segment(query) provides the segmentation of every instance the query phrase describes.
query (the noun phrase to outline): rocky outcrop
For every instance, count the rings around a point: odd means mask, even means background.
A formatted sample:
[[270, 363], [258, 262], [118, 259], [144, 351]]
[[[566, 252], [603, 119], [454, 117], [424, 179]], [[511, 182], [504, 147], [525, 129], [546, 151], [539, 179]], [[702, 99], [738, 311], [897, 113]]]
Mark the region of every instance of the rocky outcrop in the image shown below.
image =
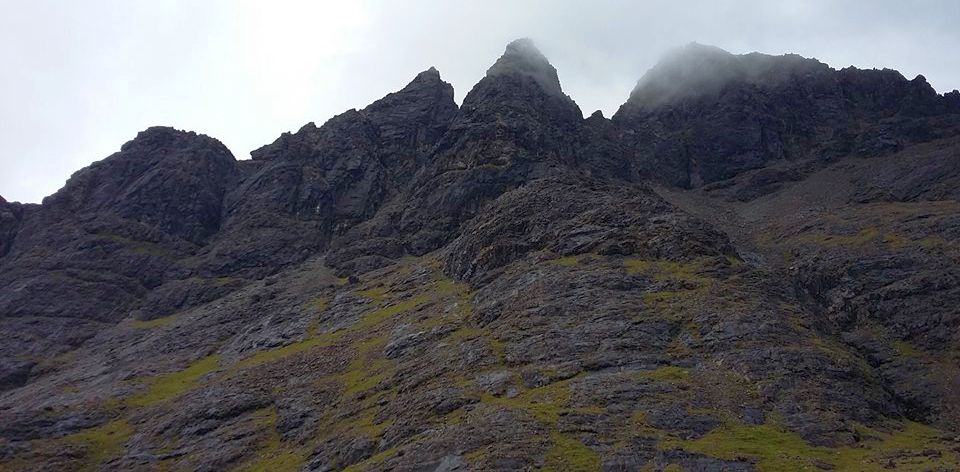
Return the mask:
[[235, 178], [235, 161], [232, 155], [220, 142], [206, 136], [177, 131], [171, 128], [156, 127], [145, 130], [122, 147], [121, 151], [74, 174], [63, 189], [44, 200], [44, 217], [54, 219], [100, 213], [141, 223], [178, 238], [197, 244], [202, 243], [219, 230], [223, 196]]
[[29, 207], [16, 202], [8, 202], [0, 195], [0, 258], [6, 255], [10, 248], [20, 226], [24, 218], [24, 213]]
[[589, 253], [637, 257], [647, 260], [691, 260], [701, 257], [736, 255], [723, 236], [667, 204], [651, 191], [633, 186], [617, 186], [602, 182], [567, 177], [540, 179], [503, 194], [466, 225], [461, 234], [448, 248], [447, 271], [459, 279], [479, 281], [495, 277], [503, 267], [534, 252], [542, 251], [562, 257]]
[[[502, 194], [531, 180], [554, 174], [561, 167], [572, 165], [583, 116], [576, 104], [561, 92], [555, 70], [527, 39], [509, 44], [504, 54], [490, 69], [485, 77], [467, 94], [459, 111], [419, 172], [413, 176], [408, 196], [388, 206], [367, 224], [361, 225], [343, 242], [355, 244], [360, 240], [378, 239], [399, 254], [423, 255], [442, 246], [455, 237], [461, 225], [478, 214], [481, 208]], [[384, 245], [371, 240], [379, 256], [386, 253]]]
[[504, 54], [487, 70], [486, 77], [496, 77], [501, 76], [514, 77], [521, 76], [531, 79], [546, 93], [558, 96], [564, 96], [556, 69], [551, 65], [546, 57], [537, 49], [532, 40], [526, 38], [513, 41], [507, 45]]
[[253, 152], [253, 162], [247, 167], [247, 175], [227, 198], [224, 237], [218, 241], [208, 260], [217, 272], [245, 271], [256, 273], [271, 272], [327, 248], [335, 238], [375, 215], [382, 205], [407, 187], [457, 113], [452, 87], [441, 80], [438, 72], [432, 68], [420, 74], [407, 86], [359, 111], [349, 111], [330, 120], [319, 128], [310, 123], [294, 134], [284, 134], [273, 143]]
[[669, 54], [644, 76], [614, 119], [622, 128], [636, 166], [642, 174], [680, 186], [697, 187], [727, 179], [776, 161], [832, 160], [847, 155], [875, 156], [891, 153], [909, 145], [956, 134], [960, 111], [948, 96], [939, 96], [921, 75], [910, 81], [894, 70], [832, 69], [818, 61], [793, 55], [771, 56], [755, 53], [737, 56], [716, 48], [693, 44]]
[[642, 78], [632, 96], [611, 120], [597, 112], [586, 118], [562, 88], [556, 70], [529, 40], [514, 41], [457, 108], [452, 89], [433, 68], [418, 74], [406, 87], [364, 107], [284, 135], [238, 162], [213, 138], [167, 128], [149, 128], [108, 158], [76, 173], [64, 188], [37, 206], [0, 201], [0, 470], [674, 470], [870, 470], [924, 467], [948, 471], [958, 463], [960, 307], [957, 92], [938, 96], [920, 76], [910, 82], [894, 71], [838, 70], [799, 56], [735, 55], [695, 44], [672, 54]]
[[5, 357], [38, 361], [70, 350], [100, 330], [127, 317], [136, 310], [147, 293], [189, 266], [189, 258], [220, 229], [223, 196], [235, 179], [235, 162], [229, 151], [217, 141], [205, 136], [160, 127], [147, 129], [122, 147], [121, 151], [74, 174], [63, 189], [44, 200], [44, 204], [28, 209], [8, 205], [18, 228], [4, 255], [0, 275], [0, 325], [5, 333], [17, 333], [0, 341], [0, 351]]

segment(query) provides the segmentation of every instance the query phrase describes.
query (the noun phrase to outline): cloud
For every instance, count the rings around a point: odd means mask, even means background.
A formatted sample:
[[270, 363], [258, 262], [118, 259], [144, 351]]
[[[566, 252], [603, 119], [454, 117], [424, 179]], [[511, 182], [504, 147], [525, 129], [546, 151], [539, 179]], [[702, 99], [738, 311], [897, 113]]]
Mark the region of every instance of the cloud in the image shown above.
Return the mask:
[[735, 52], [799, 53], [835, 66], [892, 67], [911, 77], [921, 73], [941, 92], [960, 87], [960, 62], [951, 59], [960, 48], [960, 13], [952, 1], [900, 2], [886, 0], [869, 3], [840, 1], [657, 1], [490, 0], [481, 2], [355, 0], [349, 1], [196, 1], [94, 0], [70, 2], [51, 0], [5, 0], [0, 13], [0, 104], [0, 194], [8, 199], [35, 202], [62, 186], [70, 173], [113, 152], [144, 127], [160, 124], [198, 131], [221, 139], [238, 157], [309, 121], [321, 122], [349, 108], [359, 108], [406, 84], [416, 73], [436, 65], [461, 100], [514, 38], [531, 37], [558, 70], [563, 88], [587, 114], [600, 108], [609, 116], [626, 99], [638, 79], [667, 50], [694, 41]]

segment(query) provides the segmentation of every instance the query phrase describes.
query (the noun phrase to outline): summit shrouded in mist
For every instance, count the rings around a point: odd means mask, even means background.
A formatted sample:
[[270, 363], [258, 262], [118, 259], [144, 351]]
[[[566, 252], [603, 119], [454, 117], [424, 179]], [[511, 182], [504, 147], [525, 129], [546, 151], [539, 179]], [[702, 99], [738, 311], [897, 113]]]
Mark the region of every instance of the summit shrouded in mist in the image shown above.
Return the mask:
[[557, 71], [535, 45], [531, 39], [524, 38], [513, 41], [507, 45], [504, 53], [487, 71], [486, 76], [494, 76], [508, 74], [521, 74], [531, 77], [549, 93], [563, 95]]
[[671, 53], [640, 79], [636, 90], [610, 120], [596, 114], [587, 119], [561, 88], [556, 68], [527, 40], [514, 41], [457, 106], [452, 86], [432, 67], [372, 104], [280, 136], [241, 161], [213, 137], [166, 127], [150, 127], [103, 160], [75, 173], [64, 187], [39, 205], [0, 201], [0, 470], [162, 470], [307, 472], [564, 470], [579, 471], [684, 470], [690, 472], [789, 470], [955, 470], [960, 430], [960, 263], [960, 93], [939, 95], [920, 77], [911, 81], [891, 70], [834, 69], [802, 56], [735, 55], [695, 43]]
[[813, 59], [808, 59], [795, 55], [774, 56], [758, 53], [736, 55], [716, 47], [694, 42], [666, 53], [638, 82], [630, 97], [631, 102], [652, 107], [691, 97], [716, 97], [723, 87], [733, 82], [739, 82], [763, 85], [772, 85], [798, 75], [822, 73], [828, 70], [828, 66]]

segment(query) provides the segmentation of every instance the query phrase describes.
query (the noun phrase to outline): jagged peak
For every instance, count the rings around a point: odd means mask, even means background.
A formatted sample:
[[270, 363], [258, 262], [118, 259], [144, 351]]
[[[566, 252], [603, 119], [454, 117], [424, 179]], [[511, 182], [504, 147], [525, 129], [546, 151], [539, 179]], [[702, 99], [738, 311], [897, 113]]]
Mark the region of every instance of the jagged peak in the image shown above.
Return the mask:
[[391, 93], [362, 109], [359, 113], [368, 116], [375, 114], [384, 109], [395, 109], [394, 113], [400, 113], [400, 116], [412, 117], [411, 113], [416, 114], [425, 112], [439, 107], [445, 110], [442, 114], [452, 116], [458, 108], [454, 99], [454, 90], [451, 84], [442, 80], [439, 71], [433, 66], [417, 74], [412, 81], [399, 91]]
[[186, 145], [199, 146], [221, 147], [226, 149], [222, 142], [215, 138], [204, 134], [186, 130], [182, 130], [169, 126], [151, 126], [137, 133], [135, 137], [121, 146], [121, 151], [125, 151], [137, 146], [182, 146]]
[[532, 78], [548, 93], [563, 95], [557, 71], [529, 38], [521, 38], [513, 41], [506, 46], [504, 54], [487, 70], [486, 77], [493, 77], [503, 75], [521, 74]]
[[442, 100], [453, 102], [453, 89], [452, 85], [442, 80], [440, 73], [435, 67], [432, 66], [425, 70], [419, 73], [404, 87], [396, 92], [388, 94], [383, 98], [374, 102], [360, 112], [368, 112], [386, 106], [392, 106], [397, 96], [408, 95], [414, 95], [419, 96], [423, 95], [422, 99], [433, 100], [431, 97], [443, 96]]
[[145, 139], [165, 138], [172, 137], [188, 137], [203, 136], [193, 131], [185, 130], [181, 130], [170, 126], [154, 125], [156, 126], [151, 126], [137, 133], [136, 137], [132, 140]]
[[[314, 122], [307, 123], [294, 133], [284, 132], [272, 143], [251, 151], [250, 155], [255, 161], [311, 158], [316, 157], [313, 150], [316, 146], [327, 145], [345, 140], [368, 139], [366, 135], [356, 131], [370, 125], [380, 133], [380, 138], [386, 140], [398, 140], [406, 143], [415, 142], [419, 145], [432, 145], [446, 129], [455, 116], [458, 110], [452, 85], [442, 80], [438, 70], [432, 66], [418, 74], [402, 89], [388, 94], [361, 109], [352, 108], [328, 119], [319, 126]], [[308, 142], [308, 146], [297, 152], [290, 152], [290, 148], [299, 142]]]
[[420, 84], [431, 84], [442, 83], [441, 74], [435, 67], [432, 66], [427, 69], [417, 74], [412, 81], [408, 84], [406, 88]]
[[630, 96], [630, 103], [646, 107], [655, 107], [681, 98], [715, 95], [724, 86], [732, 81], [740, 80], [752, 83], [765, 84], [777, 83], [794, 74], [831, 70], [826, 64], [794, 54], [776, 56], [754, 52], [746, 54], [734, 54], [718, 47], [693, 42], [665, 53], [658, 63], [643, 75]]

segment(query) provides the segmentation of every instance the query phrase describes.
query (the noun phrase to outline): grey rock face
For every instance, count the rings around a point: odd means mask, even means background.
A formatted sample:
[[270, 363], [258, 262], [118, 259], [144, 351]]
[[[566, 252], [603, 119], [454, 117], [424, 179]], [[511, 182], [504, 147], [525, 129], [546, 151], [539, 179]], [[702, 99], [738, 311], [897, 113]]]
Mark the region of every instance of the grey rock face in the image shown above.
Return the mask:
[[635, 256], [646, 259], [672, 259], [694, 254], [698, 256], [733, 254], [733, 249], [726, 245], [723, 236], [685, 214], [677, 212], [649, 190], [632, 186], [616, 186], [600, 182], [570, 179], [538, 179], [502, 195], [485, 210], [486, 218], [472, 220], [463, 230], [460, 237], [449, 245], [448, 272], [462, 280], [477, 280], [490, 277], [490, 273], [533, 252], [544, 251], [562, 256], [590, 253], [605, 255]]
[[518, 75], [529, 77], [540, 86], [545, 92], [555, 95], [563, 95], [556, 69], [551, 65], [545, 56], [537, 49], [532, 40], [528, 39], [518, 39], [508, 44], [504, 53], [487, 71], [487, 77]]
[[[552, 93], [530, 76], [526, 67], [542, 67], [541, 56], [528, 46], [515, 45], [509, 47], [495, 73], [488, 74], [467, 94], [459, 111], [418, 172], [414, 174], [407, 192], [388, 204], [369, 221], [357, 226], [341, 241], [380, 247], [379, 241], [390, 246], [400, 240], [404, 254], [422, 255], [439, 248], [454, 238], [461, 224], [475, 216], [482, 207], [505, 192], [533, 179], [557, 173], [562, 166], [573, 165], [583, 117], [577, 105], [565, 95]], [[370, 251], [384, 256], [384, 249]]]
[[384, 203], [407, 186], [457, 112], [452, 87], [441, 80], [436, 70], [431, 69], [420, 74], [401, 91], [391, 94], [360, 111], [350, 111], [331, 119], [320, 128], [310, 123], [294, 134], [285, 134], [272, 144], [253, 152], [254, 163], [249, 168], [246, 176], [227, 198], [226, 231], [227, 235], [244, 234], [243, 238], [228, 236], [218, 241], [209, 263], [221, 271], [240, 270], [258, 272], [303, 260], [311, 254], [327, 248], [336, 237], [341, 236], [354, 226], [371, 218]]
[[745, 83], [759, 87], [773, 87], [780, 86], [796, 77], [812, 77], [830, 72], [828, 66], [816, 60], [803, 58], [796, 55], [772, 56], [756, 53], [738, 56], [712, 46], [692, 43], [667, 53], [657, 65], [640, 78], [629, 99], [631, 104], [648, 109], [653, 109], [692, 99], [717, 100], [727, 87], [737, 83]]
[[8, 202], [0, 195], [0, 258], [6, 255], [10, 247], [24, 217], [24, 213], [30, 207], [14, 202]]
[[205, 136], [177, 131], [170, 128], [155, 127], [143, 131], [133, 140], [124, 145], [120, 152], [74, 174], [63, 189], [44, 200], [44, 211], [56, 215], [76, 215], [102, 212], [139, 222], [193, 243], [200, 243], [218, 231], [224, 194], [234, 178], [235, 161], [229, 151], [217, 141]]
[[639, 81], [634, 92], [613, 118], [627, 133], [634, 159], [643, 174], [680, 186], [697, 187], [727, 179], [776, 161], [828, 161], [847, 155], [875, 156], [891, 153], [911, 144], [949, 136], [960, 122], [960, 111], [948, 96], [939, 96], [921, 75], [910, 81], [894, 70], [832, 69], [815, 60], [792, 55], [770, 56], [761, 54], [733, 55], [717, 48], [693, 44], [671, 53]]
[[171, 276], [167, 272], [179, 267], [219, 230], [224, 192], [235, 180], [235, 161], [227, 149], [216, 140], [201, 135], [157, 127], [142, 132], [117, 153], [76, 173], [62, 190], [47, 198], [41, 206], [9, 213], [22, 215], [14, 239], [9, 242], [0, 279], [0, 324], [17, 335], [0, 341], [0, 350], [5, 356], [37, 359], [66, 352], [93, 335], [105, 324], [116, 323], [137, 308], [144, 296]]
[[557, 72], [529, 40], [514, 41], [457, 108], [451, 88], [433, 67], [377, 102], [283, 136], [239, 162], [213, 138], [167, 128], [149, 128], [110, 157], [76, 173], [64, 188], [37, 206], [0, 201], [0, 470], [658, 470], [721, 471], [912, 468], [951, 470], [958, 464], [960, 315], [958, 168], [960, 94], [937, 95], [921, 77], [910, 81], [893, 71], [836, 70], [800, 56], [735, 55], [695, 44], [676, 52], [648, 73], [613, 120], [596, 113], [587, 118], [561, 88]]

